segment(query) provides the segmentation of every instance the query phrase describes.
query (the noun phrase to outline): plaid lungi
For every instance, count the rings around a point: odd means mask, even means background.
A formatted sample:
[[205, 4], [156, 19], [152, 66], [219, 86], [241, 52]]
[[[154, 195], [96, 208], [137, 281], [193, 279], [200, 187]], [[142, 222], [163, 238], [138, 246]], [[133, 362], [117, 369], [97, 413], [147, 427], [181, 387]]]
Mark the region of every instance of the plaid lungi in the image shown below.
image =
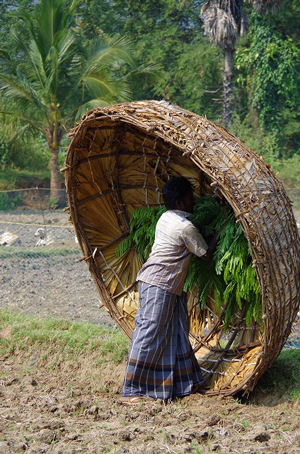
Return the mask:
[[131, 343], [122, 393], [123, 396], [145, 396], [166, 400], [178, 396], [190, 395], [194, 386], [199, 384], [203, 381], [200, 369], [190, 344], [188, 336], [188, 322], [186, 298], [186, 293], [178, 296], [156, 286], [139, 282], [139, 307], [135, 319], [135, 327]]

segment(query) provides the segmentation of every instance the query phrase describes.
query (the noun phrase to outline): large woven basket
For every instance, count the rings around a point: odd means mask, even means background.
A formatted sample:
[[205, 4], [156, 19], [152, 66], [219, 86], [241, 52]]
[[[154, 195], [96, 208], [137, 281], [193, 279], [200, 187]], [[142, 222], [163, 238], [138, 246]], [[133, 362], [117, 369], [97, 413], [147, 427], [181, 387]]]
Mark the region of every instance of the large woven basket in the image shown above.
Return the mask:
[[70, 213], [83, 254], [100, 294], [101, 301], [113, 319], [130, 338], [132, 334], [138, 299], [136, 276], [142, 264], [136, 252], [131, 250], [118, 259], [114, 250], [128, 234], [129, 216], [135, 209], [162, 204], [161, 190], [165, 182], [172, 176], [186, 176], [192, 183], [197, 194], [213, 194], [231, 205], [249, 243], [262, 295], [262, 322], [246, 326], [244, 307], [236, 314], [233, 322], [225, 332], [224, 325], [225, 306], [220, 313], [217, 309], [212, 295], [208, 298], [206, 308], [201, 310], [196, 296], [189, 293], [188, 304], [190, 327], [190, 339], [206, 381], [210, 393], [233, 394], [239, 391], [246, 393], [252, 390], [258, 379], [279, 354], [290, 332], [292, 323], [299, 308], [300, 292], [300, 261], [299, 236], [291, 205], [283, 187], [264, 160], [223, 128], [215, 125], [204, 118], [165, 102], [147, 101], [109, 106], [88, 112], [73, 130], [65, 168]]

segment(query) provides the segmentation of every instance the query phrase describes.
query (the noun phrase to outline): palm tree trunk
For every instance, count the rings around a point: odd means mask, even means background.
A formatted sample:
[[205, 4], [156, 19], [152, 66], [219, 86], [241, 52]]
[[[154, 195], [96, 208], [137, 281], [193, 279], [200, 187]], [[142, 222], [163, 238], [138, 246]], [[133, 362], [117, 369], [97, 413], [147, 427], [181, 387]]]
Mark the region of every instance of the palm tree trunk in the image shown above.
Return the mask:
[[47, 128], [44, 132], [47, 139], [48, 145], [51, 153], [50, 164], [50, 202], [56, 205], [60, 206], [62, 201], [62, 197], [61, 182], [58, 155], [59, 157], [59, 146], [61, 139], [63, 135], [63, 130], [59, 127], [57, 123], [52, 122]]
[[52, 147], [51, 150], [50, 171], [50, 198], [57, 203], [60, 204], [62, 191], [61, 190], [60, 171], [59, 167], [58, 154], [59, 150], [56, 148]]
[[232, 48], [225, 48], [225, 63], [223, 79], [223, 92], [224, 96], [223, 113], [223, 124], [225, 128], [228, 128], [230, 122], [232, 117], [232, 90], [233, 68], [232, 70], [233, 65], [233, 61], [234, 49]]

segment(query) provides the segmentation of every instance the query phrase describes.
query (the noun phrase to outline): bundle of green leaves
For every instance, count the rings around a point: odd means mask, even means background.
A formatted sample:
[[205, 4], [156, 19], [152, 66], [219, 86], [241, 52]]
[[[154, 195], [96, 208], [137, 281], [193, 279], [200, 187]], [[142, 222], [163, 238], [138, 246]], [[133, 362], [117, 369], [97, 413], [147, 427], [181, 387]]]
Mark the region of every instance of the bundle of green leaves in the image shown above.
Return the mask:
[[155, 231], [156, 225], [160, 217], [167, 209], [164, 207], [155, 207], [138, 209], [133, 212], [130, 217], [130, 224], [129, 235], [120, 244], [116, 250], [116, 254], [119, 258], [126, 252], [133, 247], [136, 251], [142, 261], [146, 261], [150, 253], [155, 237]]
[[[226, 329], [237, 313], [246, 305], [246, 324], [249, 325], [252, 319], [258, 322], [261, 312], [261, 297], [260, 288], [255, 271], [252, 266], [252, 259], [249, 245], [230, 205], [226, 204], [221, 204], [217, 198], [210, 196], [197, 197], [191, 220], [202, 234], [208, 244], [214, 233], [219, 232], [219, 239], [212, 262], [207, 262], [198, 257], [193, 255], [184, 289], [186, 291], [190, 290], [198, 293], [198, 298], [201, 308], [205, 308], [208, 296], [212, 294], [216, 303], [216, 307], [220, 315], [222, 308], [226, 307], [224, 322]], [[166, 211], [165, 207], [135, 209], [130, 218], [130, 231], [128, 236], [119, 246], [116, 251], [117, 256], [121, 256], [132, 247], [136, 250], [142, 261], [146, 261], [150, 253], [154, 241], [156, 224], [162, 213]]]
[[198, 289], [198, 298], [202, 308], [205, 307], [208, 295], [213, 294], [219, 314], [226, 305], [225, 318], [225, 329], [242, 307], [246, 304], [246, 324], [249, 325], [253, 316], [255, 321], [259, 321], [261, 310], [261, 293], [255, 270], [252, 266], [252, 258], [249, 244], [240, 225], [236, 220], [233, 210], [229, 204], [221, 205], [217, 198], [208, 196], [196, 198], [195, 209], [190, 219], [201, 232], [208, 243], [211, 236], [218, 232], [220, 236], [212, 262], [206, 262], [197, 256], [193, 256], [185, 285], [185, 291]]

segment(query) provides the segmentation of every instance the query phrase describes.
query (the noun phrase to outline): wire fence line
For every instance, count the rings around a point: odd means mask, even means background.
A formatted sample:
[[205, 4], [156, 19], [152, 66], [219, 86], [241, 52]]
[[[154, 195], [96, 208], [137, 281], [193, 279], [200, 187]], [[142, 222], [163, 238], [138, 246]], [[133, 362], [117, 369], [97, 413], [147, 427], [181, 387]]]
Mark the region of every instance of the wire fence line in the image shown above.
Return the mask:
[[[73, 321], [86, 321], [97, 324], [116, 326], [99, 300], [99, 296], [87, 266], [81, 259], [82, 255], [75, 234], [73, 227], [69, 221], [69, 214], [61, 209], [54, 209], [51, 203], [49, 189], [35, 189], [20, 191], [0, 191], [0, 307], [28, 315], [49, 316], [67, 319]], [[300, 313], [293, 324], [291, 334], [285, 345], [286, 349], [300, 347]], [[293, 191], [291, 199], [294, 200], [295, 215], [300, 227], [300, 188]], [[65, 193], [60, 197], [67, 204]]]
[[[84, 261], [80, 261], [82, 254], [67, 212], [55, 208], [50, 198], [50, 191], [45, 189], [34, 189], [30, 190], [0, 192], [0, 307], [19, 312], [32, 316], [50, 316], [67, 319], [73, 321], [86, 321], [98, 324], [116, 325], [101, 306], [96, 287]], [[65, 207], [67, 203], [65, 191], [62, 191], [61, 200], [65, 200]]]

